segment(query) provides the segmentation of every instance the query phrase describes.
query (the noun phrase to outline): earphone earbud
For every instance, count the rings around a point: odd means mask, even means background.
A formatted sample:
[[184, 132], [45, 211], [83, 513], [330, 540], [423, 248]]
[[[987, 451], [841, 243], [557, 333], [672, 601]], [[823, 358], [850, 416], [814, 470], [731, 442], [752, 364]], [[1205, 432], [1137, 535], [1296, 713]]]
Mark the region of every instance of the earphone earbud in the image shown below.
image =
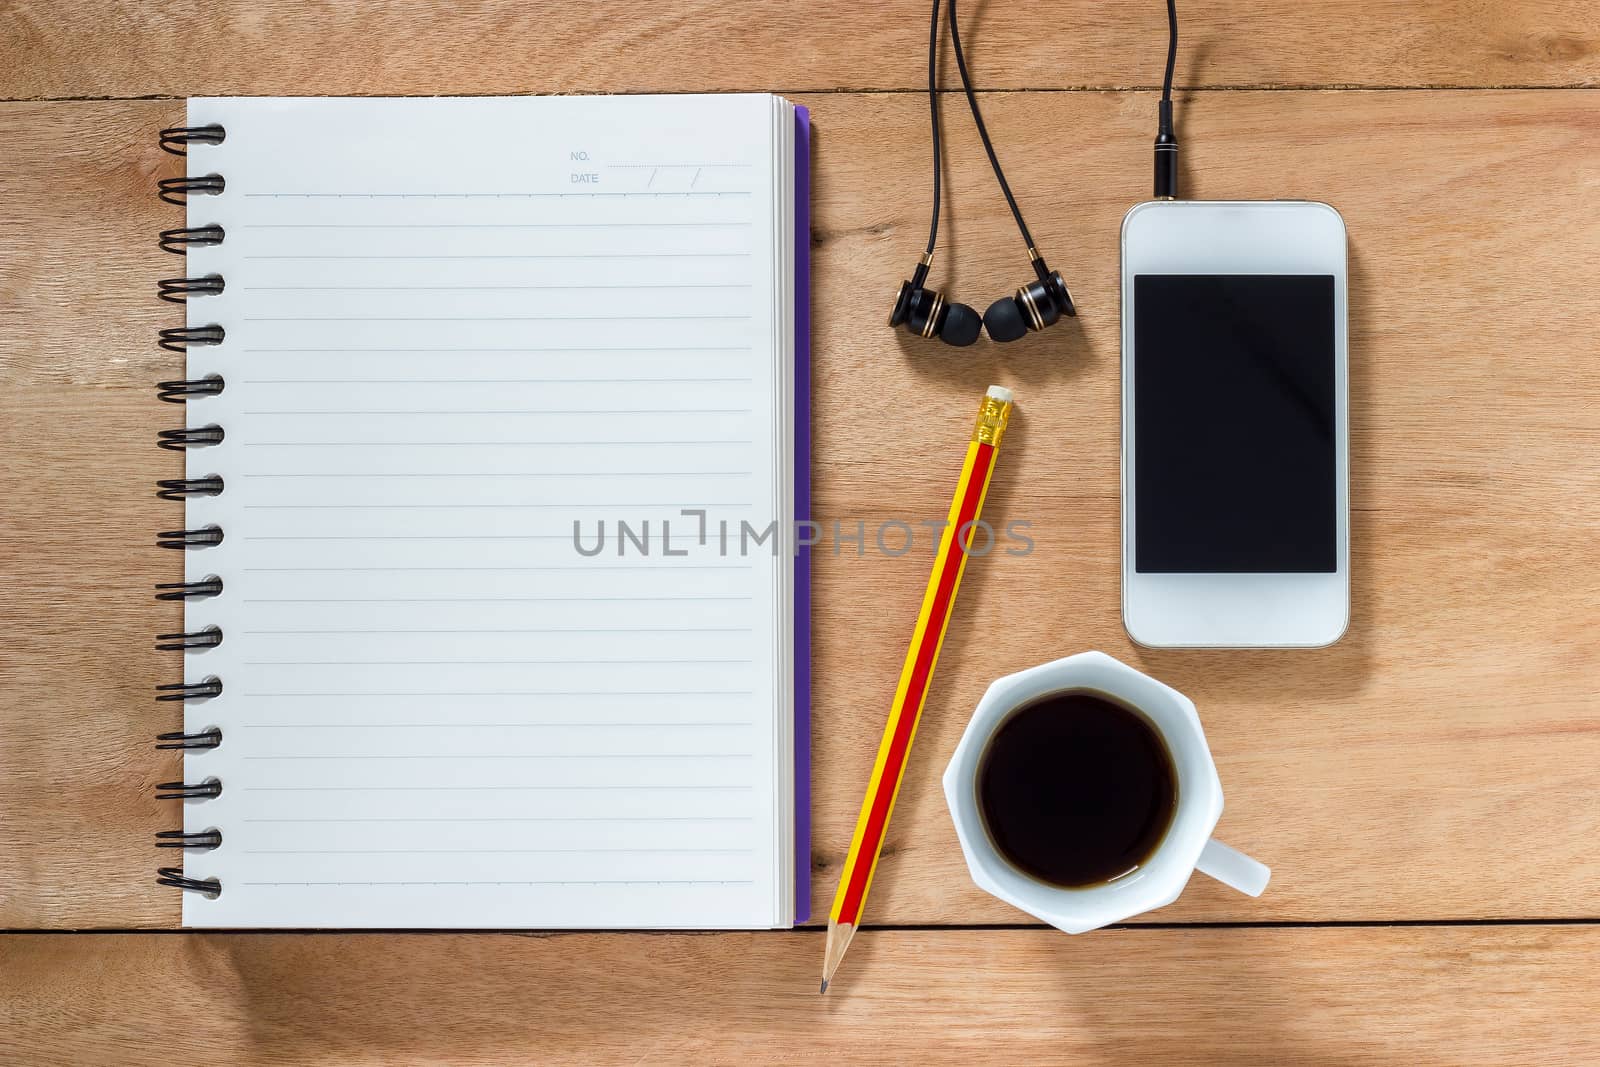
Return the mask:
[[[911, 333], [925, 338], [938, 337], [947, 344], [963, 347], [973, 344], [979, 336], [983, 321], [973, 307], [946, 300], [941, 292], [924, 288], [908, 280], [903, 282], [889, 319], [890, 327], [905, 325]], [[925, 273], [925, 268], [919, 268], [919, 274]]]
[[1030, 330], [1037, 331], [1055, 323], [1063, 316], [1076, 316], [1076, 310], [1068, 288], [1058, 272], [1045, 272], [1040, 261], [1036, 260], [1036, 267], [1042, 277], [1028, 282], [1013, 294], [995, 301], [983, 315], [983, 324], [991, 339], [997, 342], [1010, 342], [1022, 337]]

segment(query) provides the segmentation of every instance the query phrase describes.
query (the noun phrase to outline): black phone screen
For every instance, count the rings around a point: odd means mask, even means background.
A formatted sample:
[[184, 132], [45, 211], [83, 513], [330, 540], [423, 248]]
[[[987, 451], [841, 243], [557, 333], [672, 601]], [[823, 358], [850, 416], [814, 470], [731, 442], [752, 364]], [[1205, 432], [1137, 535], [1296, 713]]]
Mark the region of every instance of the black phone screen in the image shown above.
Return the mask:
[[1335, 278], [1330, 275], [1138, 275], [1134, 277], [1135, 570], [1146, 573], [1331, 573], [1337, 569], [1337, 426], [1335, 366]]

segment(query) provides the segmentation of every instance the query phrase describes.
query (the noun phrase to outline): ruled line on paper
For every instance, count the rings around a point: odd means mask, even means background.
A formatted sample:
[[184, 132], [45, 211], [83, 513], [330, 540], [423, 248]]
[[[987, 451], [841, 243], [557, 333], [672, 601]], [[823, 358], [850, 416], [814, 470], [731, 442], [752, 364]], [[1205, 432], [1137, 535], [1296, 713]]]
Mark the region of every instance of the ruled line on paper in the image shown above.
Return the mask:
[[733, 727], [752, 728], [752, 724], [744, 719], [706, 722], [606, 722], [576, 721], [531, 723], [527, 722], [501, 722], [483, 723], [463, 722], [411, 723], [243, 723], [241, 728], [276, 729], [428, 729], [437, 728], [454, 729], [477, 728], [601, 728], [610, 727], [633, 728], [720, 728]]
[[[614, 313], [587, 315], [497, 316], [483, 314], [452, 316], [243, 316], [244, 321], [251, 322], [473, 322], [543, 322], [547, 321], [594, 322], [614, 322], [619, 317]], [[750, 319], [750, 314], [680, 314], [670, 315], [629, 313], [629, 322], [652, 321], [729, 321]]]
[[[623, 377], [589, 378], [390, 378], [373, 377], [354, 379], [326, 378], [298, 378], [244, 379], [242, 385], [351, 385], [422, 384], [432, 386], [450, 385], [515, 384], [573, 385], [582, 384], [693, 384], [748, 383], [753, 381], [752, 376], [723, 376], [719, 377]], [[586, 440], [583, 444], [631, 443]], [[739, 443], [750, 443], [747, 438]], [[647, 443], [674, 443], [670, 442], [642, 442]]]
[[580, 347], [566, 346], [532, 347], [521, 346], [505, 347], [479, 347], [439, 346], [420, 348], [408, 348], [389, 346], [361, 348], [343, 347], [247, 347], [241, 350], [247, 353], [274, 354], [520, 354], [547, 353], [577, 354], [588, 353], [637, 353], [652, 354], [668, 352], [750, 352], [753, 345], [706, 345], [652, 346], [633, 347], [601, 346]]
[[400, 223], [247, 223], [235, 228], [250, 229], [364, 230], [371, 229], [415, 229], [419, 230], [468, 229], [512, 230], [521, 229], [656, 228], [746, 228], [752, 225], [752, 219], [735, 220], [680, 221], [674, 220], [540, 222], [524, 223], [502, 222]]
[[[314, 571], [326, 569], [335, 571], [371, 569], [376, 570], [411, 569], [424, 570], [538, 570], [546, 568], [534, 567], [508, 567], [498, 566], [466, 567], [452, 566], [421, 566], [413, 568], [397, 568], [389, 566], [365, 567], [336, 566], [327, 568], [309, 567], [245, 567], [244, 571]], [[349, 537], [337, 536], [310, 535], [306, 536], [248, 536], [244, 540], [279, 541], [328, 540], [372, 540], [389, 541], [434, 540], [439, 538], [430, 535], [356, 536]], [[477, 540], [542, 541], [571, 541], [571, 534], [526, 534], [473, 536]], [[574, 565], [573, 570], [609, 569], [624, 570], [636, 569], [625, 565], [584, 567]], [[686, 569], [714, 569], [707, 565], [689, 565]], [[637, 569], [651, 570], [664, 568], [645, 566]]]
[[[505, 572], [558, 572], [581, 573], [589, 571], [632, 572], [637, 571], [706, 570], [749, 570], [749, 564], [682, 564], [668, 563], [658, 564], [640, 563], [634, 564], [515, 565], [511, 566], [483, 565], [459, 566], [453, 565], [305, 566], [251, 566], [243, 568], [244, 572], [298, 573], [341, 572], [439, 571], [446, 572], [466, 571]], [[453, 535], [445, 536], [411, 535], [375, 537], [349, 537], [311, 535], [302, 537], [287, 536], [279, 537], [249, 536], [246, 540], [266, 541], [347, 540], [406, 541], [453, 540], [566, 540], [568, 535], [504, 535], [482, 536]]]
[[753, 283], [747, 282], [718, 283], [712, 282], [658, 282], [637, 281], [627, 283], [545, 284], [395, 285], [252, 285], [242, 284], [237, 287], [241, 291], [381, 292], [409, 291], [424, 292], [486, 291], [605, 290], [623, 290], [728, 289], [752, 288]]
[[357, 634], [361, 635], [378, 634], [581, 634], [608, 633], [649, 634], [684, 633], [753, 633], [753, 627], [622, 627], [581, 628], [564, 626], [552, 628], [503, 628], [493, 629], [459, 628], [397, 629], [386, 628], [298, 629], [291, 630], [249, 629], [240, 632], [249, 635], [286, 636]]
[[[432, 540], [437, 538], [426, 535], [408, 535], [350, 538], [313, 535], [306, 537], [289, 536], [277, 537], [248, 536], [245, 540], [336, 540], [359, 539], [392, 540]], [[475, 539], [486, 540], [541, 541], [571, 541], [570, 534], [516, 534], [512, 535], [486, 535]], [[245, 567], [245, 571], [259, 571], [296, 570], [313, 571], [325, 569], [338, 571], [370, 569], [375, 570], [390, 570], [395, 568], [386, 566], [369, 568], [336, 566], [328, 568], [304, 567]], [[422, 566], [402, 569], [435, 570], [514, 570], [522, 568], [511, 567], [487, 566], [482, 568], [450, 566], [442, 567]], [[688, 569], [706, 569], [692, 566]], [[619, 566], [615, 569], [631, 569]], [[597, 569], [607, 569], [603, 565]], [[526, 568], [536, 570], [541, 568]]]
[[530, 192], [526, 191], [506, 192], [247, 192], [240, 194], [246, 198], [315, 199], [473, 199], [616, 198], [636, 197], [642, 199], [661, 197], [705, 197], [752, 196], [752, 190], [707, 190], [694, 192], [682, 191], [667, 191], [646, 193], [639, 191]]
[[600, 816], [562, 815], [525, 817], [501, 816], [471, 817], [427, 817], [415, 818], [393, 817], [321, 817], [299, 818], [245, 818], [242, 822], [271, 824], [408, 823], [473, 823], [614, 822], [618, 823], [693, 822], [753, 822], [754, 816], [719, 815], [662, 816], [658, 815]]
[[619, 847], [611, 848], [592, 847], [586, 848], [479, 848], [433, 849], [402, 848], [398, 849], [275, 849], [247, 848], [242, 851], [248, 854], [279, 855], [436, 855], [523, 854], [672, 854], [695, 855], [741, 855], [753, 852], [753, 848], [707, 848]]
[[569, 440], [525, 441], [486, 440], [476, 441], [386, 440], [354, 441], [252, 441], [240, 442], [245, 447], [311, 447], [324, 448], [357, 447], [552, 447], [582, 448], [599, 447], [731, 446], [754, 444], [750, 439], [708, 440], [575, 441]]
[[534, 597], [420, 597], [364, 598], [242, 598], [244, 603], [446, 603], [549, 602], [655, 602], [752, 600], [753, 594], [679, 594], [656, 596], [556, 596]]
[[374, 785], [350, 786], [346, 785], [244, 786], [238, 788], [246, 792], [468, 792], [489, 791], [518, 792], [539, 791], [659, 791], [678, 792], [695, 791], [718, 792], [753, 792], [754, 785], [661, 784], [654, 785], [616, 784], [529, 785], [521, 783], [500, 785]]
[[622, 753], [616, 752], [515, 754], [497, 753], [348, 754], [300, 754], [244, 755], [243, 759], [249, 761], [334, 760], [457, 760], [481, 759], [510, 760], [572, 760], [679, 759], [683, 760], [752, 759], [753, 753]]
[[748, 509], [754, 506], [750, 501], [727, 501], [723, 502], [697, 502], [691, 505], [681, 505], [674, 503], [634, 503], [619, 504], [578, 502], [566, 503], [414, 503], [392, 504], [364, 503], [314, 504], [245, 504], [244, 510], [396, 510], [419, 509], [429, 510], [448, 509], [545, 509], [560, 508], [574, 511], [604, 509], [631, 509], [642, 510], [656, 508], [683, 510], [687, 508], [709, 508]]
[[693, 252], [606, 252], [560, 253], [482, 254], [407, 254], [395, 253], [373, 254], [246, 254], [240, 258], [246, 260], [445, 260], [468, 261], [503, 260], [630, 259], [644, 259], [675, 258], [683, 259], [748, 257], [753, 254], [749, 251]]
[[601, 658], [580, 659], [574, 658], [551, 659], [457, 659], [435, 660], [407, 659], [257, 660], [243, 661], [246, 666], [356, 666], [389, 665], [441, 666], [528, 665], [740, 665], [752, 663], [750, 658], [702, 659], [663, 659]]
[[[458, 534], [356, 535], [316, 535], [246, 535], [243, 540], [260, 542], [307, 541], [407, 542], [412, 541], [512, 541], [566, 539], [566, 534], [537, 535], [533, 534]], [[474, 565], [418, 566], [420, 570], [498, 570], [567, 572], [657, 570], [701, 570], [744, 569], [747, 564], [733, 563], [661, 563], [642, 562], [635, 564], [580, 563], [544, 565]], [[385, 565], [367, 567], [335, 565], [326, 567], [251, 566], [244, 571], [394, 570], [411, 568]]]
[[[570, 538], [568, 534], [463, 534], [341, 535], [310, 534], [304, 535], [246, 535], [242, 540], [259, 542], [310, 541], [358, 542], [461, 541], [496, 541], [561, 540]], [[581, 563], [541, 565], [472, 565], [420, 566], [415, 569], [470, 570], [501, 570], [575, 572], [595, 571], [744, 569], [745, 563], [655, 563], [642, 561], [636, 564]], [[370, 567], [337, 565], [326, 567], [251, 566], [243, 569], [247, 571], [392, 570], [409, 568], [384, 565]], [[646, 559], [645, 553], [641, 552], [637, 558]]]
[[443, 409], [245, 409], [243, 415], [344, 416], [382, 415], [387, 416], [407, 416], [434, 415], [455, 417], [466, 416], [549, 415], [679, 415], [752, 414], [752, 408], [699, 408], [582, 409], [563, 407], [550, 409], [519, 408], [515, 409], [475, 409], [467, 410]]
[[562, 472], [540, 471], [455, 471], [405, 472], [246, 472], [234, 477], [288, 479], [327, 478], [407, 479], [418, 478], [532, 478], [536, 477], [567, 478], [579, 477], [592, 478], [639, 477], [660, 478], [717, 477], [750, 477], [754, 473], [749, 471], [705, 471], [689, 472], [669, 471], [647, 472]]
[[426, 880], [404, 881], [300, 881], [290, 882], [250, 881], [237, 883], [244, 886], [271, 888], [356, 887], [406, 887], [425, 886], [429, 887], [524, 886], [579, 886], [588, 887], [610, 885], [637, 887], [654, 886], [749, 886], [755, 884], [750, 880], [671, 879], [649, 880], [610, 879], [606, 880], [506, 880], [458, 881]]
[[753, 690], [720, 689], [716, 690], [482, 690], [456, 691], [395, 691], [381, 690], [317, 691], [246, 691], [242, 696], [258, 699], [344, 697], [442, 697], [515, 696], [610, 697], [694, 696], [699, 697], [734, 696], [754, 696]]

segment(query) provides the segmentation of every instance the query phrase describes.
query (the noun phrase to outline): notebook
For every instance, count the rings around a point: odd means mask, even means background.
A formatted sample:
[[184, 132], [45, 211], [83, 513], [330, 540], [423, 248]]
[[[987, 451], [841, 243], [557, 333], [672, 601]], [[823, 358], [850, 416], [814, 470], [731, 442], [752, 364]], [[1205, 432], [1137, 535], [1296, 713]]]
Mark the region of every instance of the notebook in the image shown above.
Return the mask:
[[186, 157], [186, 175], [162, 182], [163, 198], [186, 205], [187, 221], [161, 237], [186, 265], [160, 292], [187, 312], [160, 340], [187, 361], [184, 374], [160, 388], [186, 415], [159, 443], [183, 454], [184, 472], [159, 486], [185, 513], [159, 540], [184, 556], [157, 596], [183, 602], [183, 632], [161, 636], [161, 647], [183, 648], [183, 676], [159, 694], [183, 708], [161, 747], [182, 749], [182, 779], [161, 786], [175, 804], [160, 881], [181, 891], [189, 927], [764, 928], [803, 922], [808, 904], [808, 570], [794, 525], [808, 514], [808, 113], [774, 95], [463, 99], [191, 99], [185, 127], [163, 132], [163, 146]]

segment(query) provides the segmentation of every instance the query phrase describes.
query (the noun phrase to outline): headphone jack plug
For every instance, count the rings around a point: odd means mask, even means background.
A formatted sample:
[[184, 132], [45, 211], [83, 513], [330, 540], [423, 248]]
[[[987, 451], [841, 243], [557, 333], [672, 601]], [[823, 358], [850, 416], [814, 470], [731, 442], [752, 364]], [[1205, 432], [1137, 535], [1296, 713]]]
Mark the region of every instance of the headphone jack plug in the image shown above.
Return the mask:
[[1154, 145], [1154, 171], [1153, 194], [1155, 200], [1174, 200], [1177, 196], [1177, 178], [1178, 144], [1173, 132], [1172, 105], [1171, 100], [1163, 99], [1159, 105], [1159, 117], [1158, 132]]
[[1157, 200], [1175, 200], [1177, 196], [1177, 178], [1178, 144], [1174, 134], [1171, 98], [1177, 47], [1178, 27], [1175, 0], [1167, 0], [1169, 39], [1158, 117], [1158, 132], [1154, 146], [1154, 165], [1153, 198]]

